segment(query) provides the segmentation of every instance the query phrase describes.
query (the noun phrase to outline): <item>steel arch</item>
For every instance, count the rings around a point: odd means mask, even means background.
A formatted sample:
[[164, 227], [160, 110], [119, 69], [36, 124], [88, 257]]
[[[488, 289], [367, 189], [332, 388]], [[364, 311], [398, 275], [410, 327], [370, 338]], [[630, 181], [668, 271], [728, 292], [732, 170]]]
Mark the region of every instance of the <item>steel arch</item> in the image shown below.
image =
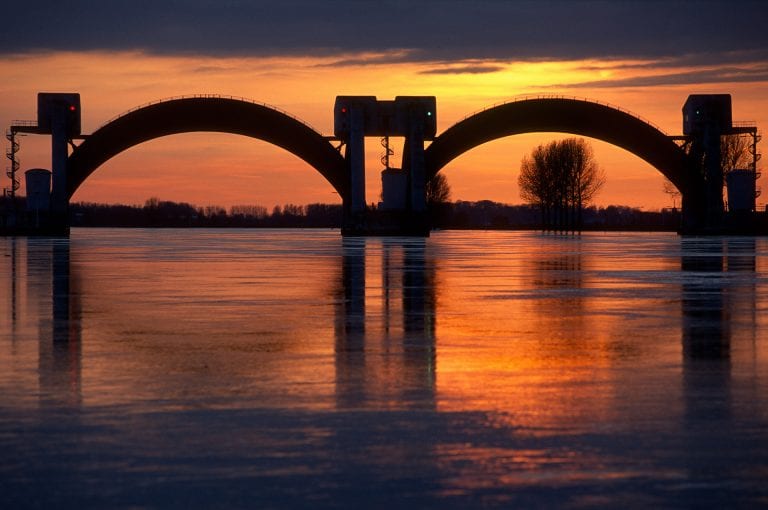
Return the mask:
[[500, 138], [517, 134], [540, 132], [561, 132], [592, 137], [620, 147], [638, 156], [660, 171], [684, 194], [696, 184], [687, 155], [673, 140], [653, 125], [624, 111], [602, 104], [579, 99], [559, 98], [534, 98], [511, 102], [492, 107], [470, 116], [441, 133], [425, 151], [426, 179], [431, 178], [447, 164], [460, 155], [482, 144]]
[[253, 137], [278, 146], [296, 155], [321, 173], [345, 200], [349, 189], [343, 156], [320, 134], [310, 127], [287, 114], [271, 107], [235, 98], [211, 96], [181, 98], [158, 102], [136, 109], [111, 121], [87, 137], [69, 156], [67, 168], [67, 194], [68, 200], [88, 177], [101, 165], [113, 157], [131, 147], [153, 139], [169, 135], [190, 132], [223, 132]]

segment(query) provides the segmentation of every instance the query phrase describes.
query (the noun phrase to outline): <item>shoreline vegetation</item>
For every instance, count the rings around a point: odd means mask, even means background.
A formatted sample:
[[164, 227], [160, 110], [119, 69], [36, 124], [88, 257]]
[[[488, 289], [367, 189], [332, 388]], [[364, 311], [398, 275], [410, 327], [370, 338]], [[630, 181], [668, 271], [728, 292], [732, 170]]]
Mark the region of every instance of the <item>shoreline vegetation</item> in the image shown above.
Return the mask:
[[[151, 198], [142, 205], [106, 204], [77, 202], [70, 205], [70, 226], [75, 227], [194, 228], [340, 228], [342, 224], [342, 206], [338, 204], [323, 204], [317, 203], [305, 205], [288, 204], [274, 207], [270, 212], [265, 206], [253, 205], [232, 206], [228, 209], [218, 206], [197, 206], [188, 203], [167, 201]], [[458, 201], [437, 204], [430, 209], [430, 225], [435, 229], [535, 230], [543, 228], [540, 209], [532, 205], [513, 205], [483, 200], [474, 202]], [[583, 209], [583, 222], [580, 230], [628, 230], [675, 231], [680, 223], [680, 209], [666, 209], [659, 211], [645, 211], [625, 206], [613, 206], [601, 207], [591, 206]], [[367, 212], [373, 217], [378, 213], [374, 205]]]

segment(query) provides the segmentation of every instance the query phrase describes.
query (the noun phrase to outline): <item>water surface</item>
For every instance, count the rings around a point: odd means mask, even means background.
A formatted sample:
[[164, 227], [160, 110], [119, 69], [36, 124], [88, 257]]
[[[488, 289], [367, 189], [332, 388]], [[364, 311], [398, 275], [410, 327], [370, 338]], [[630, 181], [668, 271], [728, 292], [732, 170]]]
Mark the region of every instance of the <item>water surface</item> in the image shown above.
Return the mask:
[[760, 238], [682, 238], [672, 234], [591, 233], [572, 237], [528, 232], [438, 232], [428, 239], [342, 239], [337, 231], [73, 229], [71, 239], [3, 238], [0, 285], [0, 508], [366, 508], [405, 507], [434, 508], [753, 507], [768, 503], [768, 339], [765, 332], [768, 301], [768, 240]]

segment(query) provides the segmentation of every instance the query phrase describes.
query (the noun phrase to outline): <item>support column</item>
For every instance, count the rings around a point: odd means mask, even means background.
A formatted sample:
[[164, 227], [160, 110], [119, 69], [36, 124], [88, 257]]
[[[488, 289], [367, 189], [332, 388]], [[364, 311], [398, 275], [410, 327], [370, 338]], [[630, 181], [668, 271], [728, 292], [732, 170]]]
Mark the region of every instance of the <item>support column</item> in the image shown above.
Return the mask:
[[346, 157], [350, 176], [350, 194], [351, 202], [350, 210], [353, 215], [363, 213], [366, 207], [365, 186], [365, 156], [364, 133], [364, 117], [362, 108], [355, 106], [350, 108], [350, 122], [349, 137], [347, 141]]
[[694, 234], [700, 232], [706, 228], [706, 215], [707, 205], [706, 192], [701, 185], [695, 189], [691, 189], [686, 191], [682, 191], [681, 200], [681, 206], [682, 220], [679, 233], [684, 234]]
[[52, 145], [51, 149], [52, 165], [51, 217], [52, 223], [57, 227], [65, 227], [68, 223], [67, 171], [68, 147], [68, 137], [67, 114], [64, 105], [56, 105], [51, 120]]
[[403, 163], [404, 170], [408, 171], [408, 205], [407, 216], [400, 228], [409, 235], [415, 235], [428, 236], [430, 228], [427, 213], [424, 144], [424, 124], [421, 118], [422, 112], [417, 108], [409, 110], [409, 118], [407, 134], [404, 148]]
[[409, 122], [409, 133], [406, 143], [408, 150], [409, 176], [410, 209], [412, 213], [421, 214], [426, 212], [424, 142], [424, 136], [423, 123], [420, 119], [416, 119], [418, 113], [411, 111], [411, 122]]
[[706, 181], [707, 205], [707, 227], [711, 229], [721, 228], [724, 211], [723, 194], [724, 175], [721, 163], [721, 149], [720, 144], [722, 131], [721, 127], [710, 124], [705, 127], [703, 135], [704, 157], [704, 169]]

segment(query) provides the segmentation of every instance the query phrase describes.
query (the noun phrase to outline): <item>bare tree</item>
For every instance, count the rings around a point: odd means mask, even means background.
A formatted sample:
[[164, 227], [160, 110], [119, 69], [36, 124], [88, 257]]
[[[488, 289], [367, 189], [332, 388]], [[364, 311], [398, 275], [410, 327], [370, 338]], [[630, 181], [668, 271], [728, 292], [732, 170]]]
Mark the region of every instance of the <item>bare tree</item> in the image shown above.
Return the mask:
[[605, 181], [604, 173], [596, 163], [591, 146], [583, 139], [571, 138], [536, 147], [529, 157], [524, 157], [521, 163], [521, 170], [518, 181], [521, 197], [529, 203], [538, 205], [542, 214], [542, 222], [545, 227], [553, 226], [577, 228], [581, 226], [583, 209], [594, 197], [603, 185]]
[[441, 173], [437, 173], [436, 175], [427, 181], [425, 186], [426, 200], [428, 207], [438, 204], [442, 204], [450, 202], [451, 194], [451, 190], [446, 177]]
[[738, 134], [732, 135], [725, 135], [721, 137], [720, 152], [721, 167], [724, 174], [735, 169], [743, 169], [752, 168], [752, 155], [750, 151], [750, 145], [749, 138]]
[[554, 180], [552, 154], [545, 146], [540, 145], [532, 151], [530, 157], [524, 156], [521, 163], [521, 170], [518, 181], [521, 197], [527, 202], [539, 206], [542, 217], [542, 224], [549, 224], [552, 212], [558, 201], [557, 190]]

